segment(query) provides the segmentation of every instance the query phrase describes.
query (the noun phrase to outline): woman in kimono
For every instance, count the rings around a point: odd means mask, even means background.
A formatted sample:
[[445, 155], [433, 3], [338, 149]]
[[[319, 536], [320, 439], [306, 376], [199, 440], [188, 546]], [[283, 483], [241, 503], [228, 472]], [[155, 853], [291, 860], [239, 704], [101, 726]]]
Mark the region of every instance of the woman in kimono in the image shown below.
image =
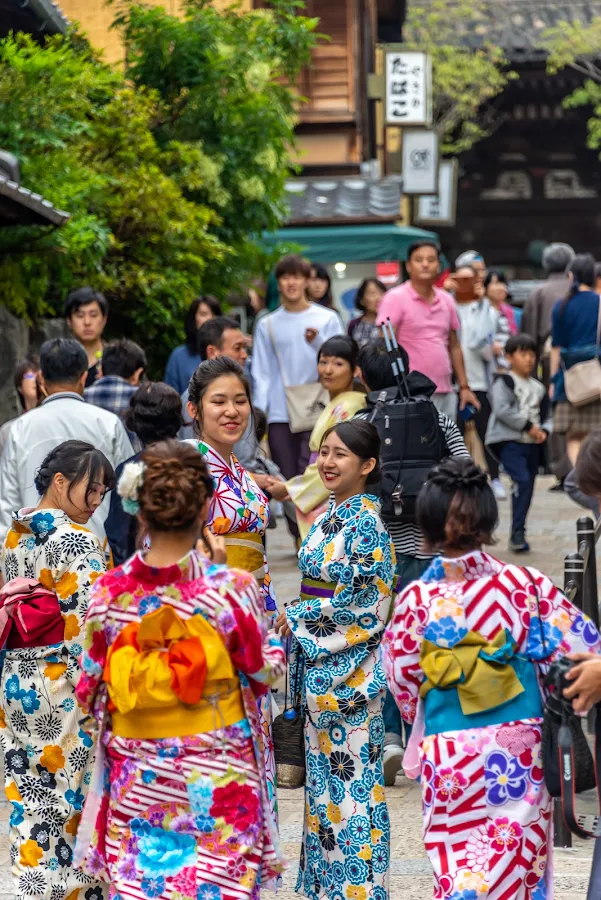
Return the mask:
[[320, 477], [317, 466], [318, 453], [324, 434], [336, 424], [351, 418], [365, 406], [365, 393], [353, 390], [353, 382], [359, 371], [357, 366], [359, 349], [355, 341], [346, 335], [340, 335], [329, 339], [321, 347], [318, 354], [318, 374], [321, 385], [328, 391], [330, 400], [320, 415], [312, 431], [309, 444], [311, 452], [310, 462], [303, 474], [289, 480], [286, 484], [288, 495], [296, 506], [297, 520], [302, 540], [306, 537], [313, 522], [329, 507], [329, 491]]
[[261, 751], [257, 700], [284, 671], [284, 654], [279, 640], [272, 632], [255, 582], [249, 574], [218, 565], [195, 549], [198, 534], [203, 530], [214, 487], [203, 459], [195, 449], [171, 440], [155, 444], [125, 468], [118, 488], [130, 507], [138, 504], [141, 523], [150, 539], [148, 551], [138, 553], [96, 583], [86, 621], [81, 678], [76, 692], [81, 704], [98, 718], [106, 751], [105, 778], [95, 776], [84, 812], [76, 849], [88, 874], [100, 872], [110, 885], [109, 897], [121, 900], [258, 900], [260, 887], [280, 874], [283, 864], [269, 801]]
[[[88, 443], [68, 440], [54, 449], [42, 463], [35, 482], [42, 499], [36, 508], [17, 511], [5, 540], [2, 556], [2, 574], [6, 583], [2, 596], [6, 608], [11, 601], [11, 592], [17, 578], [33, 579], [50, 592], [40, 604], [17, 596], [18, 610], [1, 609], [4, 658], [0, 680], [0, 744], [3, 755], [6, 796], [13, 806], [10, 821], [11, 858], [17, 898], [37, 897], [47, 899], [76, 897], [80, 900], [101, 900], [105, 895], [99, 882], [73, 866], [73, 848], [94, 755], [94, 729], [81, 726], [83, 714], [75, 699], [84, 618], [92, 585], [105, 570], [105, 555], [98, 538], [84, 526], [113, 484], [113, 469], [104, 455]], [[28, 628], [22, 635], [10, 615]], [[37, 633], [37, 640], [27, 638]]]
[[482, 550], [497, 526], [497, 505], [486, 475], [470, 461], [452, 457], [434, 469], [419, 498], [417, 514], [428, 548], [442, 552], [420, 579], [402, 592], [382, 646], [388, 684], [407, 723], [416, 723], [405, 759], [406, 770], [413, 764], [412, 776], [421, 775], [425, 846], [434, 871], [434, 900], [478, 897], [541, 900], [552, 895], [546, 856], [552, 844], [552, 802], [544, 784], [541, 751], [542, 698], [539, 684], [551, 661], [572, 651], [600, 651], [601, 642], [595, 625], [568, 601], [546, 576], [535, 570], [502, 563]]
[[[212, 533], [224, 539], [228, 565], [250, 572], [258, 582], [265, 611], [272, 617], [276, 610], [276, 601], [268, 569], [264, 543], [265, 532], [269, 523], [269, 502], [250, 474], [239, 465], [232, 448], [245, 433], [252, 410], [249, 383], [240, 366], [228, 357], [222, 356], [203, 362], [197, 369], [189, 385], [189, 400], [187, 408], [201, 440], [185, 441], [199, 450], [213, 481], [214, 491], [208, 508], [207, 525]], [[260, 698], [260, 707], [265, 763], [273, 815], [277, 817], [276, 773], [271, 725], [272, 719], [272, 698], [268, 692]]]
[[379, 480], [378, 464], [380, 443], [375, 426], [363, 421], [340, 423], [324, 435], [317, 463], [322, 480], [334, 497], [328, 510], [313, 525], [299, 552], [302, 581], [300, 599], [279, 616], [276, 627], [296, 638], [306, 659], [303, 689], [305, 752], [307, 769], [303, 841], [296, 890], [312, 900], [387, 900], [390, 841], [390, 824], [385, 800], [382, 758], [384, 733], [383, 708], [386, 683], [379, 659], [379, 645], [390, 610], [395, 561], [393, 544], [380, 517], [378, 499], [365, 491]]

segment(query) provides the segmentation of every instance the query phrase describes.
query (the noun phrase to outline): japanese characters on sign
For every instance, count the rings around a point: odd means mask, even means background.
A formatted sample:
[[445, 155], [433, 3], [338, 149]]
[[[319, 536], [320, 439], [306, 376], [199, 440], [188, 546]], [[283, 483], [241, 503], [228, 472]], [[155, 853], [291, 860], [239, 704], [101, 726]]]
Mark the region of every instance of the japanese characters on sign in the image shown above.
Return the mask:
[[436, 133], [425, 129], [410, 128], [403, 131], [402, 144], [402, 159], [403, 193], [417, 195], [436, 194], [438, 190], [438, 169], [439, 165], [438, 140]]
[[434, 196], [422, 196], [418, 198], [417, 207], [416, 222], [422, 225], [454, 226], [456, 217], [458, 166], [456, 160], [445, 160], [440, 162], [438, 184], [438, 194]]
[[420, 52], [409, 52], [397, 50], [387, 50], [386, 57], [385, 121], [387, 125], [420, 125], [425, 126], [431, 124], [431, 62], [427, 54]]

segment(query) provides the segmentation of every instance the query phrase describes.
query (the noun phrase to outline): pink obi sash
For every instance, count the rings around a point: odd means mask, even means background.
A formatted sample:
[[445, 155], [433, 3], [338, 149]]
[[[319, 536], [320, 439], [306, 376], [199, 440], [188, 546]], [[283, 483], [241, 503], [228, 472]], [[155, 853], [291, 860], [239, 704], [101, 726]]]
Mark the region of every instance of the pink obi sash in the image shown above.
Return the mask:
[[62, 642], [64, 638], [64, 623], [56, 593], [46, 588], [34, 579], [18, 577], [9, 581], [0, 591], [0, 649], [15, 649], [45, 646]]

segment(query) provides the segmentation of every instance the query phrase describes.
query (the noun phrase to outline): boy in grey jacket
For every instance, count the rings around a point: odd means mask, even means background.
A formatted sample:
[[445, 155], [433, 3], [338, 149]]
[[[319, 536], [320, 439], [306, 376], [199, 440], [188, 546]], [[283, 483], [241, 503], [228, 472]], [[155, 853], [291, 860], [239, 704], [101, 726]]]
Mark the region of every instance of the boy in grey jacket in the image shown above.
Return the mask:
[[516, 553], [528, 552], [530, 547], [526, 539], [526, 519], [533, 496], [535, 481], [540, 463], [540, 445], [544, 443], [552, 427], [551, 422], [547, 420], [548, 396], [543, 384], [531, 376], [536, 364], [536, 343], [528, 334], [518, 334], [507, 341], [505, 353], [510, 369], [508, 373], [497, 375], [493, 383], [491, 394], [492, 412], [486, 434], [486, 445], [500, 460], [506, 472], [513, 480], [512, 503], [512, 522], [509, 549]]

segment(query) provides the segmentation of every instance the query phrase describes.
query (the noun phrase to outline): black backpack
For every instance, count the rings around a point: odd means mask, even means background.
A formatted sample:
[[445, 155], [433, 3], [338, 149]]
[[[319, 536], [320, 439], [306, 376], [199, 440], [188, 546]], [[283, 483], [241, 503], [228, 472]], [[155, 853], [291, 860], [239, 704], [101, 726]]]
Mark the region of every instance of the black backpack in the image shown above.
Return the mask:
[[367, 399], [368, 419], [377, 428], [381, 441], [380, 461], [381, 471], [380, 497], [382, 506], [381, 515], [385, 523], [414, 524], [417, 497], [431, 469], [450, 454], [439, 420], [438, 409], [426, 396], [405, 397], [396, 386], [383, 391], [369, 393]]

